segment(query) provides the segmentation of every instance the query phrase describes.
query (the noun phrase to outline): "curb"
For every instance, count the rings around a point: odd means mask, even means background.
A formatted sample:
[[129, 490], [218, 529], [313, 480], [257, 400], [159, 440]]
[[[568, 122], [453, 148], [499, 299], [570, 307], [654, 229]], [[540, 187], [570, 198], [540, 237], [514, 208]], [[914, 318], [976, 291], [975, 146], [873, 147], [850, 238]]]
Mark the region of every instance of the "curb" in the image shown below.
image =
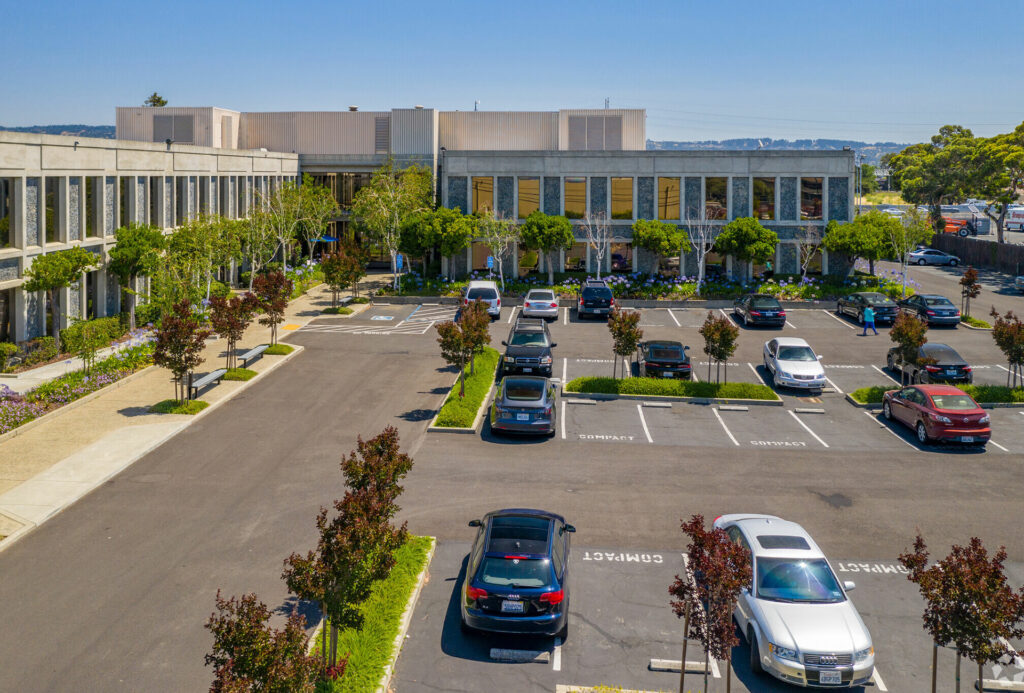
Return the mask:
[[989, 328], [974, 326], [966, 322], [962, 321], [958, 325], [971, 330], [982, 331], [986, 331], [990, 332], [994, 329], [991, 327], [987, 327]]
[[620, 399], [631, 400], [637, 400], [645, 402], [675, 402], [707, 405], [714, 404], [733, 404], [763, 406], [784, 406], [783, 399], [771, 400], [759, 400], [736, 398], [713, 398], [648, 395], [589, 393], [583, 393], [568, 391], [562, 388], [561, 395], [596, 400], [616, 400]]
[[[455, 381], [449, 391], [443, 397], [434, 418], [431, 421], [427, 428], [427, 432], [433, 432], [474, 435], [478, 433], [480, 429], [485, 409], [493, 397], [497, 382], [493, 382], [487, 394], [483, 399], [474, 420], [472, 427], [449, 427], [437, 426], [436, 421], [445, 402], [458, 383], [459, 377], [457, 376]], [[495, 375], [497, 372], [497, 364], [495, 370]]]
[[[983, 409], [1024, 409], [1024, 403], [1008, 402], [978, 402], [979, 406]], [[882, 409], [882, 403], [862, 403], [855, 401], [849, 393], [844, 397], [849, 403], [858, 408], [873, 410], [878, 410]], [[898, 389], [897, 386], [892, 389]]]
[[436, 537], [430, 537], [431, 544], [427, 554], [425, 564], [417, 579], [417, 584], [410, 596], [402, 616], [400, 627], [392, 646], [391, 656], [377, 685], [376, 693], [387, 693], [399, 657], [411, 623], [411, 619], [419, 597], [428, 576], [430, 564], [437, 544]]

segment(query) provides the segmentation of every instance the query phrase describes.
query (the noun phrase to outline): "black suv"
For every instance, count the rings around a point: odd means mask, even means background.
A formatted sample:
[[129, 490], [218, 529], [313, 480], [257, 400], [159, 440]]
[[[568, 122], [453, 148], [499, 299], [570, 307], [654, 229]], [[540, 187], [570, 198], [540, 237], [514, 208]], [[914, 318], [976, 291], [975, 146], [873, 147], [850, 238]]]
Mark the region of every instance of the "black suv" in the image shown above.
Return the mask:
[[581, 289], [577, 310], [577, 315], [580, 319], [585, 315], [608, 316], [615, 304], [612, 291], [607, 282], [597, 279], [587, 279]]
[[464, 631], [483, 630], [492, 632], [530, 634], [546, 636], [559, 635], [564, 641], [568, 628], [569, 598], [569, 535], [577, 530], [561, 516], [547, 511], [528, 509], [504, 509], [489, 513], [481, 520], [473, 520], [468, 525], [479, 529], [469, 556], [461, 598], [461, 626]]
[[542, 375], [550, 377], [552, 373], [552, 348], [557, 346], [552, 340], [546, 322], [540, 319], [530, 319], [518, 318], [512, 328], [507, 339], [500, 343], [506, 347], [502, 360], [501, 375], [521, 373]]

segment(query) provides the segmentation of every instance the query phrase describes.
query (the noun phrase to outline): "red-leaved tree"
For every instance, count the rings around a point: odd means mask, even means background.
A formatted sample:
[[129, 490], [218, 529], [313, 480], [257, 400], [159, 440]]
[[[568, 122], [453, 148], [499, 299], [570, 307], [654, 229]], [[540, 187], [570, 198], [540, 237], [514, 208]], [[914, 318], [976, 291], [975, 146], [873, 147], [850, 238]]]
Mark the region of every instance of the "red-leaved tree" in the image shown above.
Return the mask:
[[258, 307], [258, 300], [251, 292], [243, 295], [227, 298], [216, 296], [210, 296], [210, 320], [213, 330], [222, 338], [227, 339], [226, 362], [226, 367], [230, 369], [236, 366], [236, 356], [235, 352], [237, 343], [242, 337], [251, 322]]
[[188, 377], [192, 370], [204, 361], [202, 353], [207, 337], [211, 334], [210, 330], [203, 328], [199, 316], [193, 313], [189, 301], [186, 299], [174, 305], [170, 314], [164, 316], [156, 333], [153, 357], [154, 364], [170, 370], [174, 377], [176, 399], [183, 404], [188, 400], [189, 388]]
[[680, 690], [684, 689], [687, 638], [693, 638], [701, 641], [705, 654], [704, 687], [707, 691], [707, 661], [709, 657], [726, 661], [727, 667], [726, 692], [731, 691], [731, 660], [732, 648], [739, 644], [732, 617], [740, 591], [751, 583], [751, 567], [749, 557], [743, 548], [732, 541], [723, 529], [705, 529], [704, 516], [696, 514], [687, 522], [681, 522], [682, 531], [691, 539], [687, 551], [688, 559], [684, 578], [677, 575], [674, 582], [669, 588], [669, 592], [675, 599], [671, 603], [675, 615], [684, 619], [683, 650], [681, 667]]
[[253, 290], [259, 302], [259, 310], [265, 315], [259, 319], [259, 324], [271, 327], [271, 344], [277, 344], [277, 327], [283, 321], [294, 284], [280, 271], [258, 275], [253, 282]]
[[917, 585], [926, 604], [922, 623], [933, 639], [932, 693], [936, 691], [937, 647], [953, 644], [957, 652], [957, 679], [958, 683], [960, 657], [966, 657], [976, 663], [978, 668], [978, 691], [983, 690], [983, 667], [985, 663], [997, 661], [1006, 654], [1019, 654], [1008, 649], [1004, 641], [1024, 637], [1024, 587], [1015, 591], [1008, 585], [1004, 567], [1007, 555], [1003, 546], [990, 558], [980, 539], [973, 537], [968, 546], [953, 545], [950, 555], [928, 566], [929, 554], [922, 536], [918, 532], [912, 551], [901, 554], [898, 561], [908, 570], [908, 579]]

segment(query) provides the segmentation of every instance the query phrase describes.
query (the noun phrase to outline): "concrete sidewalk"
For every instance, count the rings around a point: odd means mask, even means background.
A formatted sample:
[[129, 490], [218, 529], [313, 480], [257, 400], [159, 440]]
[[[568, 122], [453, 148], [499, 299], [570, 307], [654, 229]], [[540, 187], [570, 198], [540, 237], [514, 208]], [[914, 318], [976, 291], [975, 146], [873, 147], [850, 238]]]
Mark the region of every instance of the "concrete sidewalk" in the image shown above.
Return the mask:
[[[32, 428], [0, 442], [0, 537], [11, 537], [0, 542], [0, 551], [12, 541], [60, 511], [195, 421], [195, 416], [149, 413], [149, 406], [174, 396], [174, 387], [168, 370], [151, 367], [120, 387], [102, 391], [94, 399], [60, 413]], [[290, 331], [281, 329], [286, 326], [294, 330], [320, 316], [323, 308], [330, 306], [330, 292], [322, 285], [291, 302], [279, 332], [279, 337], [287, 337]], [[246, 387], [251, 382], [225, 381], [202, 392], [200, 398], [210, 403], [209, 411]], [[224, 365], [226, 341], [215, 340], [208, 342], [199, 372], [208, 372]], [[254, 322], [238, 345], [239, 353], [269, 341], [270, 330]], [[286, 362], [291, 356], [264, 356], [249, 366], [261, 375]]]

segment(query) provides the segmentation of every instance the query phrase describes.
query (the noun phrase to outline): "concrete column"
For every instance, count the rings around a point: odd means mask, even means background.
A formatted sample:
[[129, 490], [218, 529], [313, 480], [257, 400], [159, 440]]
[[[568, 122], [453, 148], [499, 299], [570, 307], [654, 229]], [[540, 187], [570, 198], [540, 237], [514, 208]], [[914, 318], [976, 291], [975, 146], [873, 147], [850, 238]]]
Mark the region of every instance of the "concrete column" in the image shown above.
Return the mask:
[[828, 251], [823, 248], [820, 249], [821, 257], [821, 262], [822, 266], [821, 271], [823, 277], [829, 273], [828, 260]]
[[12, 193], [11, 224], [13, 231], [12, 243], [14, 247], [21, 249], [26, 248], [26, 208], [25, 177], [19, 177], [14, 179]]
[[638, 266], [639, 258], [638, 247], [634, 244], [632, 247], [632, 261], [631, 265], [632, 269], [632, 272], [639, 272], [640, 270]]
[[[592, 264], [591, 259], [592, 250], [589, 243], [585, 243], [585, 270], [588, 274], [592, 271], [591, 268]], [[589, 192], [588, 195], [589, 198]]]
[[21, 287], [16, 287], [13, 293], [12, 319], [13, 325], [13, 332], [12, 341], [16, 343], [28, 339], [28, 309], [26, 297], [26, 293]]
[[105, 317], [108, 315], [107, 308], [107, 273], [102, 267], [94, 271], [94, 293], [93, 300], [97, 317]]
[[467, 275], [473, 271], [473, 251], [472, 242], [467, 246], [466, 253], [466, 261]]
[[69, 241], [71, 236], [69, 226], [69, 176], [62, 176], [58, 178], [56, 206], [57, 237], [58, 242], [65, 243]]
[[725, 255], [725, 268], [727, 276], [733, 278], [733, 257], [730, 255]]
[[565, 263], [565, 250], [560, 248], [559, 253], [559, 265], [555, 269], [555, 271], [564, 271]]
[[513, 242], [511, 254], [511, 277], [518, 278], [519, 274], [518, 270], [519, 254], [518, 249], [519, 245], [518, 242]]
[[441, 273], [444, 277], [449, 275], [449, 256], [442, 256], [441, 261]]

